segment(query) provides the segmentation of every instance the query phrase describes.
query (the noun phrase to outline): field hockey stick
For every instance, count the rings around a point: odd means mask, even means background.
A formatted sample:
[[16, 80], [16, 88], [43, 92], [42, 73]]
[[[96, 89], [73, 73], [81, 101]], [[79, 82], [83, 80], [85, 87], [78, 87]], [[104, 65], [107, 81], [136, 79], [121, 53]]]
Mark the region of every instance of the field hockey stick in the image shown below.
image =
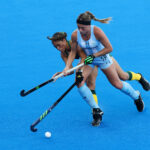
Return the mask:
[[30, 128], [32, 132], [36, 132], [37, 130], [38, 129], [34, 127], [43, 120], [48, 114], [49, 113], [50, 113], [55, 106], [63, 99], [66, 94], [67, 96], [67, 92], [68, 94], [70, 90], [71, 92], [71, 90], [76, 84], [76, 82], [72, 84], [69, 88], [56, 102], [43, 113], [30, 127]]
[[[44, 86], [53, 81], [54, 81], [59, 78], [65, 75], [63, 74], [65, 73], [60, 73], [60, 74], [43, 83], [31, 89], [26, 92], [24, 91], [26, 90], [22, 90], [20, 93], [21, 96], [23, 97], [31, 93]], [[81, 63], [81, 64], [74, 67], [68, 70], [67, 73], [70, 73], [75, 70], [85, 65], [83, 64], [85, 63]]]

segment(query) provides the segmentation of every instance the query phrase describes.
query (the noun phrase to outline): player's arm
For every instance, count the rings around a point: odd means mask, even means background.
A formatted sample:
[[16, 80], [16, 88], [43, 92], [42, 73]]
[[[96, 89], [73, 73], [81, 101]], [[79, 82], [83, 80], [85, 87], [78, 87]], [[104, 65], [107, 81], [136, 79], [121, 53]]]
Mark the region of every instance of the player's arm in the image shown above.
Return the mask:
[[80, 63], [84, 63], [85, 58], [87, 57], [85, 53], [79, 45], [77, 47], [77, 53], [81, 59]]
[[71, 51], [68, 57], [68, 58], [65, 69], [63, 70], [67, 71], [72, 64], [72, 63], [75, 58], [77, 51], [77, 44], [78, 46], [77, 41], [77, 31], [73, 32], [73, 33], [71, 37], [72, 42], [71, 47]]
[[[78, 44], [77, 49], [77, 53], [78, 55], [81, 59], [79, 64], [77, 65], [84, 63], [84, 61], [87, 56], [86, 55], [80, 46]], [[77, 73], [79, 70], [82, 70], [83, 67], [79, 67], [81, 68], [76, 70]]]
[[[61, 53], [61, 57], [63, 60], [66, 66], [68, 58], [68, 57], [63, 55], [63, 53]], [[72, 72], [67, 75], [70, 75], [74, 73], [74, 72], [73, 70]], [[68, 68], [71, 69], [73, 67], [71, 63], [71, 66]]]
[[96, 39], [100, 41], [104, 47], [105, 48], [100, 51], [94, 54], [95, 57], [101, 56], [106, 54], [112, 52], [112, 48], [111, 44], [108, 39], [104, 32], [99, 28], [95, 26], [94, 27], [94, 34], [96, 38]]
[[[66, 66], [68, 59], [68, 57], [66, 56], [62, 53], [61, 52], [61, 57], [65, 64]], [[72, 65], [69, 67], [72, 68]]]

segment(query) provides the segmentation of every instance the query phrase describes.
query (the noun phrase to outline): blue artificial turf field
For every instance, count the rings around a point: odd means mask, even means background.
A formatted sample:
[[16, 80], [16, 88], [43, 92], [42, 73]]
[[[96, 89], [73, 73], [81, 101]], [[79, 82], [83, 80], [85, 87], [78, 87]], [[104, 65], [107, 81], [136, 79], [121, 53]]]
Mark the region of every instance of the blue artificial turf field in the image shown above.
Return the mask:
[[[140, 85], [135, 81], [130, 82], [134, 88], [140, 90], [145, 104], [145, 110], [141, 113], [137, 112], [136, 108], [130, 98], [114, 88], [110, 85], [100, 70], [99, 72], [96, 84], [96, 90], [101, 108], [104, 112], [103, 121], [100, 127], [91, 127], [92, 116], [91, 111], [88, 105], [84, 102], [77, 91], [76, 87], [64, 98], [58, 106], [54, 108], [52, 112], [38, 125], [38, 132], [34, 133], [30, 131], [29, 127], [41, 114], [53, 104], [74, 81], [74, 75], [64, 78], [58, 80], [54, 83], [52, 83], [25, 97], [20, 97], [19, 92], [23, 89], [27, 90], [49, 79], [55, 72], [62, 71], [65, 66], [60, 57], [59, 53], [46, 38], [47, 37], [58, 31], [64, 31], [68, 33], [68, 39], [70, 39], [71, 33], [77, 28], [76, 23], [76, 19], [80, 13], [89, 10], [98, 18], [113, 17], [113, 21], [109, 25], [105, 24], [101, 24], [93, 21], [92, 23], [102, 28], [111, 42], [113, 47], [113, 55], [118, 61], [125, 71], [131, 70], [137, 72], [141, 72], [150, 82], [150, 73], [149, 69], [150, 61], [150, 40], [149, 36], [150, 32], [149, 28], [150, 24], [149, 14], [150, 14], [150, 0], [107, 0], [103, 1], [97, 0], [92, 1], [90, 0], [65, 0], [61, 1], [35, 0], [1, 0], [0, 3], [0, 95], [0, 150], [58, 150], [62, 149], [73, 150], [92, 150], [96, 149], [107, 150], [149, 150], [150, 144], [150, 92], [144, 91]], [[49, 140], [44, 137], [45, 131], [49, 131], [53, 134]], [[75, 61], [74, 66], [78, 63]]]

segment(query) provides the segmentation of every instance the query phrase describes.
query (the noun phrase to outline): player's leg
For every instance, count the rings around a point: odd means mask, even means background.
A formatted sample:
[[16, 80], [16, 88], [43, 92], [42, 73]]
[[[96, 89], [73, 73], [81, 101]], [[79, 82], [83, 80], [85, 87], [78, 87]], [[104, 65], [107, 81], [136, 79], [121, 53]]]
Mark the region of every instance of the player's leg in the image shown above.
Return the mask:
[[126, 71], [125, 73], [124, 71], [120, 66], [116, 60], [112, 57], [111, 57], [114, 65], [118, 74], [118, 75], [121, 80], [125, 80], [124, 81], [129, 79], [129, 75]]
[[139, 112], [143, 111], [144, 107], [144, 102], [143, 102], [141, 97], [139, 93], [133, 89], [131, 85], [124, 81], [120, 81], [119, 77], [117, 73], [114, 65], [112, 63], [109, 67], [105, 68], [102, 65], [101, 68], [103, 72], [106, 76], [111, 84], [118, 89], [124, 93], [130, 96], [134, 101], [134, 103], [135, 103], [138, 110], [139, 111], [141, 111]]
[[126, 71], [128, 72], [123, 71], [123, 70], [118, 63], [113, 57], [111, 57], [113, 61], [113, 63], [115, 66], [117, 72], [120, 79], [125, 81], [128, 80], [136, 80], [142, 85], [143, 89], [147, 91], [150, 90], [150, 84], [140, 73], [136, 73], [131, 71]]
[[95, 90], [96, 78], [98, 73], [98, 69], [97, 66], [95, 66], [91, 73], [88, 77], [86, 81], [87, 86], [88, 86], [92, 93], [95, 101], [98, 105], [98, 100]]
[[[97, 105], [93, 97], [92, 93], [88, 87], [86, 86], [85, 82], [88, 77], [91, 73], [93, 69], [92, 67], [86, 65], [86, 66], [83, 67], [83, 77], [84, 77], [82, 82], [79, 84], [78, 85], [78, 90], [80, 94], [83, 98], [90, 106], [93, 110], [93, 119], [94, 119], [92, 123], [93, 126], [99, 126], [102, 119], [102, 117], [103, 113], [98, 105], [98, 103]], [[78, 77], [76, 77], [76, 80], [78, 80]]]

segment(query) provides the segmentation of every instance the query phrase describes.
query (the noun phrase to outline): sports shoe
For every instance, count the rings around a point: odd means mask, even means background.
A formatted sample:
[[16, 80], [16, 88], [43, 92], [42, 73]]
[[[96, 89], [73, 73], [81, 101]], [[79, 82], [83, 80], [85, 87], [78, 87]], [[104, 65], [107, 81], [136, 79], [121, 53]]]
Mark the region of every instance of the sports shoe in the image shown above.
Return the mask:
[[144, 90], [149, 91], [150, 89], [150, 83], [139, 73], [141, 76], [141, 80], [140, 78], [139, 82], [142, 86]]
[[101, 109], [99, 108], [93, 108], [93, 118], [92, 125], [95, 126], [99, 126], [101, 121], [102, 121], [102, 117], [103, 113]]
[[141, 112], [144, 110], [144, 103], [142, 99], [141, 95], [138, 96], [140, 97], [136, 100], [134, 102], [136, 106], [138, 111]]

